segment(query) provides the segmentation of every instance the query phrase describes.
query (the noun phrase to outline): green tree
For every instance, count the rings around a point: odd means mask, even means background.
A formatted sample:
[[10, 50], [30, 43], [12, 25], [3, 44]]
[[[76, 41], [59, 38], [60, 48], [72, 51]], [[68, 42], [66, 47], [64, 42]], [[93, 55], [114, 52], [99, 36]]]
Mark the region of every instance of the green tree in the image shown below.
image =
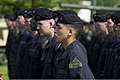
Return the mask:
[[15, 12], [21, 8], [35, 8], [40, 7], [53, 8], [57, 6], [59, 6], [60, 1], [62, 3], [69, 3], [78, 4], [80, 0], [0, 0], [0, 14], [8, 13], [9, 12]]
[[29, 0], [0, 0], [0, 14], [9, 13], [7, 12], [11, 13], [9, 12], [15, 12], [21, 8], [30, 8], [31, 6], [30, 2], [26, 2]]
[[120, 0], [97, 0], [97, 5], [102, 6], [114, 6], [120, 4]]
[[[79, 4], [81, 2], [79, 1], [83, 1], [85, 0], [0, 0], [0, 14], [2, 14], [10, 12], [15, 12], [21, 8], [35, 8], [40, 7], [53, 8], [59, 6], [59, 3], [76, 4]], [[113, 6], [117, 4], [120, 4], [120, 0], [96, 0], [97, 4], [97, 5], [102, 6]], [[94, 0], [90, 0], [88, 1], [92, 1]]]

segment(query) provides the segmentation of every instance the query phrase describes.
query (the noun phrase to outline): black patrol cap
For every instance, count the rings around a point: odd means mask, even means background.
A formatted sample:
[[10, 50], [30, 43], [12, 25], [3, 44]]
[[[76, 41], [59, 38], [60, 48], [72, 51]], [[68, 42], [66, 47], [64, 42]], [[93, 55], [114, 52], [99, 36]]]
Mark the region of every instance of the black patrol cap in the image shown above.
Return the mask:
[[25, 9], [23, 14], [24, 18], [31, 18], [33, 13], [32, 14], [32, 9]]
[[23, 13], [24, 18], [33, 18], [34, 20], [34, 16], [38, 13], [42, 12], [49, 9], [45, 8], [33, 8], [31, 9], [25, 9], [24, 11], [24, 15]]
[[77, 13], [71, 10], [60, 10], [56, 11], [52, 11], [54, 12], [52, 14], [54, 20], [56, 18], [63, 14], [64, 15], [69, 14], [73, 14], [77, 15]]
[[6, 14], [5, 14], [4, 18], [11, 20], [11, 21], [15, 21], [17, 18], [17, 14], [13, 13], [8, 13]]
[[119, 22], [120, 24], [120, 16], [118, 16], [115, 20], [114, 24], [115, 23], [117, 26]]
[[96, 13], [98, 14], [94, 14], [93, 17], [94, 21], [97, 22], [106, 22], [106, 14], [104, 12], [103, 14], [101, 13], [102, 14]]
[[11, 21], [15, 21], [17, 18], [17, 14], [13, 14], [10, 19]]
[[120, 12], [118, 11], [119, 12], [114, 12], [111, 16], [112, 21], [115, 23], [116, 18], [119, 16], [120, 16]]
[[17, 12], [17, 16], [23, 16], [25, 9], [21, 9]]
[[34, 19], [34, 16], [38, 13], [40, 13], [46, 10], [49, 10], [46, 8], [35, 8], [31, 9], [26, 9], [24, 12], [24, 16], [25, 18], [29, 18], [33, 17]]
[[74, 14], [65, 14], [67, 15], [62, 15], [59, 17], [58, 18], [56, 22], [56, 24], [60, 23], [67, 24], [83, 24], [82, 20], [76, 15]]
[[109, 19], [111, 19], [112, 13], [111, 14], [107, 14], [106, 16], [106, 20]]
[[50, 10], [46, 10], [42, 12], [41, 12], [36, 15], [35, 16], [34, 20], [37, 21], [45, 20], [52, 19], [53, 19], [52, 15], [52, 11]]

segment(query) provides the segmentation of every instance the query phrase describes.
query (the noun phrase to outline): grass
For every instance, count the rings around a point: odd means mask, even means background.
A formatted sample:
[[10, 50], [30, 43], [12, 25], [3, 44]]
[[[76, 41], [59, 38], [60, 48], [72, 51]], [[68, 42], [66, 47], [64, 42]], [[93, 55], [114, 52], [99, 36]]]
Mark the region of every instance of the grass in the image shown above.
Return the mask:
[[0, 73], [3, 73], [3, 77], [2, 75], [3, 80], [9, 80], [8, 75], [7, 69], [7, 65], [0, 65]]

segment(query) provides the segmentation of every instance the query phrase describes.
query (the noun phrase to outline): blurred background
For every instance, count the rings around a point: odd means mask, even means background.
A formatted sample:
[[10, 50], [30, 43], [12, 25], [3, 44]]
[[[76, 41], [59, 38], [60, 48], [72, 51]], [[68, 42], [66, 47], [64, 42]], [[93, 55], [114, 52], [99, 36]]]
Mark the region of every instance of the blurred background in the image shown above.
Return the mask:
[[67, 9], [71, 9], [77, 12], [80, 18], [87, 22], [91, 22], [92, 20], [92, 15], [97, 11], [101, 12], [104, 11], [109, 12], [114, 11], [118, 11], [120, 10], [119, 6], [120, 8], [120, 0], [0, 0], [0, 73], [3, 73], [4, 74], [3, 77], [4, 80], [9, 80], [7, 74], [7, 65], [6, 67], [7, 62], [5, 54], [5, 49], [6, 43], [8, 32], [5, 22], [3, 16], [4, 18], [4, 14], [9, 13], [14, 13], [18, 11], [19, 9], [26, 8], [35, 8], [42, 7], [49, 8], [53, 10]]

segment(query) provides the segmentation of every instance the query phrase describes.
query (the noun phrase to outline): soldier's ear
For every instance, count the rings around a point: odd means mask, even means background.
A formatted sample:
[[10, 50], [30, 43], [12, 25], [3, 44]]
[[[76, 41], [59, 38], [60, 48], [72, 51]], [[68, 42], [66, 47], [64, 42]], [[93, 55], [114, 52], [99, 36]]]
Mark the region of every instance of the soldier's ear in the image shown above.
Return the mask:
[[73, 31], [74, 30], [70, 29], [69, 32], [72, 33]]
[[51, 21], [50, 24], [51, 27], [53, 25]]
[[73, 34], [72, 33], [75, 31], [71, 28], [69, 30], [69, 35], [68, 33], [69, 36]]
[[51, 29], [52, 27], [53, 29], [54, 24], [51, 22], [49, 24]]

